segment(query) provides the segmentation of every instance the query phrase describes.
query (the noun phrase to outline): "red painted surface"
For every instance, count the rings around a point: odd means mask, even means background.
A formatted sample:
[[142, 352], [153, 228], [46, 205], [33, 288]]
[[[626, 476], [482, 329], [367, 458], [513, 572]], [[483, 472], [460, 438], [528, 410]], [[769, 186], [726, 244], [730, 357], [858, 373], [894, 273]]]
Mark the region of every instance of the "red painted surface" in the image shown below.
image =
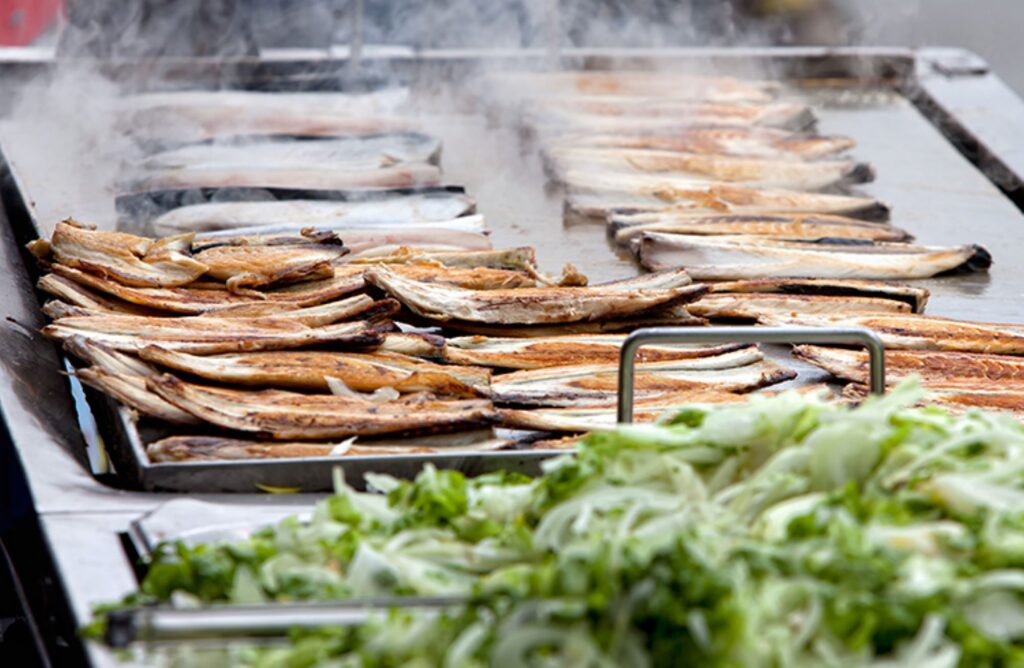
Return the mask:
[[31, 43], [54, 23], [58, 16], [62, 5], [62, 0], [0, 0], [0, 46], [23, 46]]

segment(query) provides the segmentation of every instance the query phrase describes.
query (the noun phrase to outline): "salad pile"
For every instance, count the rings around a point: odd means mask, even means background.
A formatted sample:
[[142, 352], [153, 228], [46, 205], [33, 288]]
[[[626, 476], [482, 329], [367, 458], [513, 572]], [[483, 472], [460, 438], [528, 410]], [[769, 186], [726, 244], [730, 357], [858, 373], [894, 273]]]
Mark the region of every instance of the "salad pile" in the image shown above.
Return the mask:
[[234, 649], [233, 664], [263, 667], [462, 667], [833, 666], [882, 667], [1024, 666], [1024, 427], [1007, 416], [978, 413], [954, 416], [936, 408], [909, 408], [923, 397], [916, 384], [908, 383], [853, 410], [798, 392], [753, 398], [745, 405], [689, 409], [660, 424], [632, 425], [588, 436], [577, 454], [552, 460], [536, 480], [507, 474], [468, 479], [457, 473], [427, 468], [413, 482], [372, 475], [373, 493], [355, 492], [339, 480], [337, 493], [317, 506], [310, 521], [288, 520], [240, 542], [196, 546], [166, 545], [157, 553], [139, 592], [129, 603], [251, 603], [395, 595], [467, 595], [468, 605], [444, 612], [391, 611], [358, 628], [296, 633], [285, 646]]

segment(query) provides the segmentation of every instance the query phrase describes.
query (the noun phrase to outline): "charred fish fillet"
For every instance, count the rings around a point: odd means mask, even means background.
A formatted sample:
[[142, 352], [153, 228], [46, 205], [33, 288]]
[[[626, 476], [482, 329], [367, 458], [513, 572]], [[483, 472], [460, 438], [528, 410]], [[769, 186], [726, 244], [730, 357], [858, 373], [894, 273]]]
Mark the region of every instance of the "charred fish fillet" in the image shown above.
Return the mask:
[[691, 301], [706, 292], [705, 286], [687, 286], [669, 290], [627, 291], [596, 288], [527, 288], [512, 290], [475, 291], [427, 284], [407, 279], [383, 267], [373, 267], [364, 275], [367, 281], [397, 299], [419, 316], [438, 321], [460, 320], [466, 322], [524, 325], [594, 321], [617, 317], [625, 317], [660, 307], [666, 307]]
[[[895, 384], [912, 375], [918, 375], [926, 387], [971, 390], [995, 386], [1001, 389], [1015, 389], [1024, 392], [1024, 359], [1015, 356], [939, 351], [891, 350], [886, 352], [886, 379], [888, 384]], [[858, 383], [867, 383], [869, 378], [869, 362], [867, 353], [855, 350], [804, 345], [793, 347], [795, 356], [822, 368], [839, 378]]]
[[110, 396], [119, 402], [143, 415], [179, 425], [192, 425], [201, 424], [201, 420], [173, 405], [147, 389], [145, 377], [113, 373], [98, 367], [89, 367], [77, 370], [75, 375], [81, 382]]
[[[243, 306], [275, 311], [276, 307], [297, 308], [312, 306], [339, 298], [362, 289], [365, 285], [360, 271], [319, 281], [307, 281], [262, 292], [259, 298], [234, 294], [224, 287], [203, 289], [189, 286], [174, 288], [136, 288], [57, 264], [50, 268], [55, 273], [43, 277], [51, 280], [44, 286], [41, 278], [40, 287], [59, 297], [65, 296], [50, 289], [51, 281], [59, 278], [116, 297], [125, 302], [150, 309], [185, 314], [196, 314]], [[111, 311], [106, 300], [96, 305]], [[90, 304], [73, 301], [77, 305], [93, 308]]]
[[762, 324], [777, 325], [796, 324], [823, 327], [865, 327], [874, 331], [879, 335], [887, 348], [903, 350], [927, 350], [1016, 355], [1024, 355], [1024, 326], [1009, 324], [985, 323], [957, 320], [933, 316], [908, 314], [903, 315], [821, 316], [771, 317], [762, 318]]
[[409, 163], [369, 170], [322, 167], [280, 167], [250, 163], [249, 167], [205, 167], [151, 170], [141, 173], [137, 178], [122, 185], [123, 191], [132, 192], [169, 189], [238, 187], [327, 190], [411, 188], [438, 186], [441, 182], [441, 172], [437, 166], [424, 163]]
[[550, 170], [559, 178], [576, 170], [598, 170], [628, 174], [667, 174], [700, 180], [733, 182], [755, 186], [801, 190], [819, 190], [841, 184], [865, 183], [874, 179], [874, 173], [870, 166], [850, 160], [801, 161], [688, 153], [638, 149], [578, 148], [553, 148], [544, 153]]
[[329, 391], [331, 378], [341, 380], [350, 389], [361, 392], [370, 392], [382, 388], [393, 388], [402, 393], [426, 392], [461, 397], [485, 397], [489, 394], [490, 374], [488, 370], [462, 367], [443, 366], [400, 354], [383, 352], [364, 354], [310, 351], [257, 352], [210, 356], [197, 356], [165, 349], [157, 346], [149, 346], [139, 351], [142, 359], [172, 369], [218, 382], [250, 386]]
[[433, 401], [414, 397], [407, 400], [382, 403], [331, 395], [302, 394], [277, 390], [245, 391], [204, 386], [185, 382], [170, 374], [147, 378], [148, 388], [171, 403], [203, 420], [220, 427], [267, 436], [278, 440], [325, 439], [364, 435], [455, 430], [492, 424], [497, 418], [490, 400]]
[[[689, 390], [706, 390], [743, 392], [795, 378], [796, 373], [766, 359], [756, 347], [743, 349], [710, 357], [637, 364], [635, 380], [636, 396], [643, 399]], [[494, 401], [501, 404], [564, 407], [595, 406], [614, 402], [617, 396], [618, 364], [607, 364], [549, 368], [515, 372], [496, 377], [491, 384]]]
[[789, 277], [875, 279], [909, 279], [926, 278], [952, 270], [981, 270], [991, 266], [991, 255], [982, 247], [975, 245], [955, 247], [932, 247], [882, 243], [850, 244], [815, 242], [792, 242], [753, 237], [735, 236], [708, 237], [704, 236], [667, 234], [648, 232], [637, 240], [635, 250], [645, 268], [656, 270], [682, 266], [696, 280], [723, 280]]
[[[480, 336], [449, 338], [443, 350], [444, 360], [451, 364], [461, 364], [510, 369], [533, 369], [560, 366], [607, 364], [618, 362], [625, 335], [580, 335], [529, 339], [515, 338], [491, 338]], [[668, 344], [643, 346], [637, 355], [637, 362], [650, 362], [715, 356], [748, 347], [742, 344]]]
[[655, 212], [639, 214], [610, 214], [607, 221], [614, 232], [616, 243], [626, 244], [645, 233], [650, 232], [689, 235], [742, 235], [759, 236], [791, 240], [819, 241], [833, 239], [846, 239], [870, 241], [907, 241], [912, 238], [905, 230], [885, 224], [868, 222], [845, 217], [820, 214], [758, 215], [732, 215], [712, 216], [680, 212], [662, 213]]
[[101, 275], [127, 285], [143, 287], [174, 287], [191, 283], [207, 272], [208, 267], [187, 254], [192, 236], [188, 235], [166, 238], [158, 241], [120, 232], [103, 232], [86, 229], [69, 219], [57, 224], [49, 242], [34, 242], [31, 249], [37, 255], [48, 251], [56, 261], [66, 266]]
[[850, 314], [911, 313], [911, 307], [904, 302], [887, 299], [861, 297], [745, 293], [741, 294], [713, 293], [705, 296], [687, 306], [687, 310], [697, 316], [712, 319], [729, 319], [756, 320], [776, 314], [798, 317], [805, 314]]
[[746, 156], [768, 158], [798, 158], [806, 160], [817, 160], [838, 154], [854, 147], [855, 143], [851, 138], [839, 136], [816, 136], [800, 134], [770, 128], [705, 126], [688, 128], [678, 132], [660, 135], [635, 133], [611, 134], [586, 134], [574, 135], [564, 140], [562, 145], [644, 150], [671, 151], [700, 154]]
[[566, 201], [570, 209], [582, 215], [603, 218], [614, 212], [684, 212], [712, 214], [761, 214], [810, 213], [844, 215], [866, 220], [886, 220], [889, 214], [888, 206], [874, 198], [786, 190], [759, 188], [731, 184], [617, 175], [573, 174], [576, 185], [570, 188]]
[[292, 321], [276, 321], [272, 319], [252, 320], [203, 317], [173, 318], [154, 318], [106, 315], [60, 318], [42, 329], [44, 336], [63, 341], [73, 336], [79, 335], [117, 350], [135, 352], [148, 345], [159, 345], [169, 349], [198, 354], [210, 354], [243, 351], [288, 349], [320, 344], [362, 348], [378, 345], [384, 339], [377, 325], [363, 321], [349, 322], [319, 327], [311, 327]]
[[268, 227], [292, 224], [305, 227], [340, 229], [449, 221], [475, 213], [475, 201], [466, 194], [452, 192], [394, 195], [388, 198], [349, 201], [307, 200], [288, 200], [249, 202], [210, 202], [180, 207], [158, 216], [152, 223], [155, 230], [166, 233], [201, 232], [253, 227]]
[[765, 293], [799, 295], [815, 295], [845, 297], [856, 297], [893, 300], [907, 304], [915, 314], [923, 312], [929, 296], [929, 291], [925, 288], [897, 284], [889, 282], [835, 279], [754, 279], [713, 283], [709, 285], [712, 294], [723, 293]]

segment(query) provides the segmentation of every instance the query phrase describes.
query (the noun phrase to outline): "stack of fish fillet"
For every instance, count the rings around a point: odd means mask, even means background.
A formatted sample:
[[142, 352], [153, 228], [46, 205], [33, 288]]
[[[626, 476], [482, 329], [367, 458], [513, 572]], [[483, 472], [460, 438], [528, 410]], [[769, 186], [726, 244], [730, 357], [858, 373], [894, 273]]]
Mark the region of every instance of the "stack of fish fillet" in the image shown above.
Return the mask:
[[[518, 445], [489, 431], [495, 424], [520, 430], [579, 432], [613, 421], [618, 349], [627, 331], [647, 323], [699, 321], [685, 307], [708, 292], [681, 271], [656, 273], [625, 281], [591, 286], [569, 265], [560, 277], [538, 272], [532, 249], [393, 249], [386, 239], [352, 248], [335, 234], [311, 231], [302, 234], [197, 239], [193, 233], [154, 239], [118, 232], [101, 232], [67, 220], [57, 225], [51, 239], [34, 241], [29, 247], [47, 269], [38, 286], [55, 298], [43, 307], [52, 320], [42, 333], [61, 342], [83, 364], [75, 373], [82, 382], [111, 396], [144, 418], [168, 423], [173, 435], [147, 446], [153, 461], [254, 458], [483, 450]], [[795, 374], [767, 359], [757, 347], [736, 345], [672, 346], [645, 348], [638, 367], [637, 402], [641, 418], [682, 403], [735, 401], [741, 393], [792, 378]], [[410, 438], [439, 432], [464, 434], [442, 441]], [[473, 439], [465, 432], [483, 428], [482, 436]]]

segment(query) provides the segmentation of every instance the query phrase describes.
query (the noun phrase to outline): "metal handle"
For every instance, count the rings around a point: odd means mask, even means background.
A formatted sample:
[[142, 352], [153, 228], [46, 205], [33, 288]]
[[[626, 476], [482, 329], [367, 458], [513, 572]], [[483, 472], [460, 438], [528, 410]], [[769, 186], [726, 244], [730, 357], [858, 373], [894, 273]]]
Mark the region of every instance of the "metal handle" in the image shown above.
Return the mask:
[[635, 366], [636, 353], [643, 345], [656, 342], [669, 343], [802, 343], [825, 344], [861, 344], [868, 350], [870, 371], [870, 392], [879, 396], [885, 392], [885, 369], [884, 346], [876, 332], [866, 328], [767, 327], [661, 327], [637, 330], [628, 336], [622, 345], [619, 365], [617, 421], [625, 425], [633, 421]]
[[333, 626], [357, 626], [365, 623], [373, 614], [384, 614], [393, 609], [438, 611], [464, 605], [468, 599], [461, 597], [387, 597], [374, 599], [357, 599], [327, 603], [270, 604], [262, 606], [223, 605], [197, 608], [142, 607], [113, 612], [108, 615], [105, 641], [109, 646], [119, 648], [138, 642], [150, 643], [218, 638], [263, 638], [284, 636], [293, 629], [314, 629]]

